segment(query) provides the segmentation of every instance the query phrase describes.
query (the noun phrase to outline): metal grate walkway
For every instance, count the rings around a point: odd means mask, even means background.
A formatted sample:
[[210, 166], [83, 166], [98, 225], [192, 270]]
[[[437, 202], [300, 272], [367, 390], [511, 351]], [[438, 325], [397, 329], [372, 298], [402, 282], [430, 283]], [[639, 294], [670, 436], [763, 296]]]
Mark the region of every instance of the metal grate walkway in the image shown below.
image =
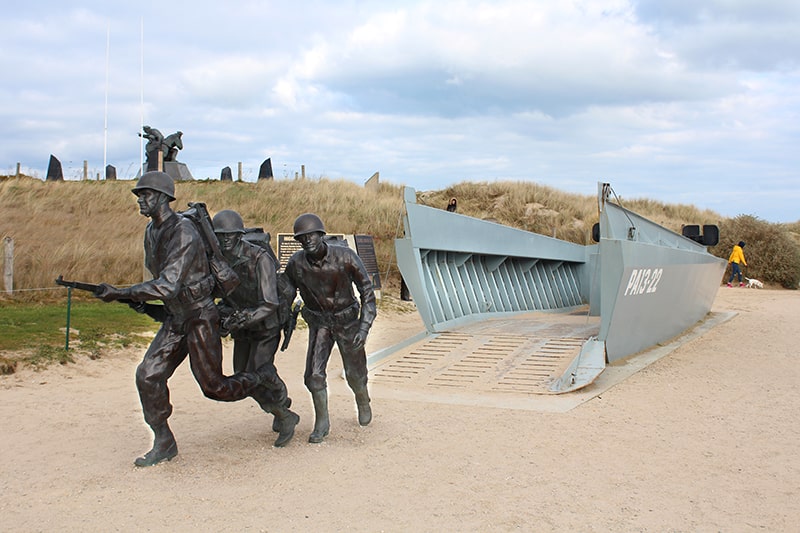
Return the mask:
[[585, 312], [575, 314], [531, 313], [505, 318], [488, 320], [429, 337], [379, 362], [371, 372], [371, 382], [395, 385], [402, 388], [418, 388], [441, 392], [449, 390], [460, 393], [529, 395], [534, 394], [550, 394], [548, 388], [553, 379], [559, 377], [576, 356], [587, 339], [598, 334], [599, 320], [586, 318]]

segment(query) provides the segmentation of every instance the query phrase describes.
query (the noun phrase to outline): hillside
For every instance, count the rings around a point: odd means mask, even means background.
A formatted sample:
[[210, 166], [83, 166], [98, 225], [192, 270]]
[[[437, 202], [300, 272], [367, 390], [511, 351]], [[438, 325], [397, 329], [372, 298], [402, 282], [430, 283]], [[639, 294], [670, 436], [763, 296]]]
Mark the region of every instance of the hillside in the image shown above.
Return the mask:
[[[92, 282], [105, 281], [114, 284], [130, 284], [142, 280], [143, 232], [147, 220], [139, 214], [132, 191], [133, 181], [83, 181], [43, 182], [37, 178], [0, 178], [0, 234], [15, 239], [15, 290], [53, 287], [56, 275]], [[291, 232], [293, 221], [300, 213], [313, 212], [321, 216], [329, 232], [373, 235], [381, 276], [390, 271], [388, 287], [396, 286], [400, 279], [394, 263], [393, 241], [401, 231], [402, 186], [382, 183], [378, 191], [372, 191], [346, 180], [323, 179], [261, 181], [257, 183], [209, 181], [179, 182], [176, 187], [175, 209], [185, 209], [189, 201], [205, 202], [212, 214], [223, 209], [234, 209], [242, 215], [247, 226], [261, 227], [273, 234]], [[444, 209], [450, 197], [458, 197], [458, 212], [583, 244], [589, 244], [591, 227], [597, 220], [596, 196], [569, 194], [529, 182], [502, 182], [482, 183], [466, 182], [438, 191], [418, 192], [418, 202]], [[729, 221], [716, 213], [686, 205], [668, 205], [651, 200], [625, 200], [624, 206], [679, 233], [682, 224], [725, 224]], [[45, 293], [34, 293], [22, 298], [41, 298]], [[732, 236], [718, 255], [728, 254], [727, 243]]]

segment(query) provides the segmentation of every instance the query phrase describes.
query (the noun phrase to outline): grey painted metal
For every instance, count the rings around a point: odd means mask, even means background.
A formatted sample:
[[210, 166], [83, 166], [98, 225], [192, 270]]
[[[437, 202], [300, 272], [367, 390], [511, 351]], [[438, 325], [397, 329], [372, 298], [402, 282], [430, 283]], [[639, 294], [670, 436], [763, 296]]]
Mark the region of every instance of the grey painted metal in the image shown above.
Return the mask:
[[671, 231], [630, 211], [611, 201], [611, 190], [609, 184], [599, 184], [601, 242], [599, 246], [601, 261], [601, 326], [598, 338], [606, 343], [606, 355], [609, 362], [616, 361], [674, 337], [706, 316], [715, 299], [726, 264], [724, 260], [709, 254], [705, 246]]
[[595, 337], [587, 340], [583, 345], [579, 354], [570, 364], [568, 368], [558, 377], [553, 380], [549, 387], [550, 392], [559, 394], [573, 391], [582, 388], [591, 383], [602, 373], [605, 368], [605, 345]]
[[433, 332], [503, 313], [567, 310], [586, 303], [588, 294], [583, 287], [584, 268], [586, 261], [586, 247], [579, 245], [454, 213], [417, 204], [414, 189], [406, 188], [405, 237], [395, 242], [399, 267], [428, 331]]
[[534, 311], [563, 312], [588, 304], [590, 317], [600, 315], [599, 335], [586, 343], [576, 361], [553, 384], [553, 393], [573, 390], [589, 383], [603, 370], [597, 360], [616, 361], [674, 337], [706, 316], [715, 298], [726, 262], [709, 254], [704, 246], [625, 209], [611, 199], [613, 192], [608, 183], [598, 183], [600, 242], [596, 245], [584, 246], [417, 204], [415, 190], [405, 188], [404, 238], [395, 241], [398, 265], [428, 332], [443, 332], [455, 327], [498, 316]]

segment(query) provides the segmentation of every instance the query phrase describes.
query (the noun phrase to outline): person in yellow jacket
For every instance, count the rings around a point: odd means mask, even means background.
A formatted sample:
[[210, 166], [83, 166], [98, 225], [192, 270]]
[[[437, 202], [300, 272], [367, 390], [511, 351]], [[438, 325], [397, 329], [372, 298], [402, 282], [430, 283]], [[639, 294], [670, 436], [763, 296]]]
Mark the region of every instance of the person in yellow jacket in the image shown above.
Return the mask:
[[743, 250], [745, 243], [744, 241], [740, 241], [737, 245], [734, 246], [729, 258], [729, 262], [731, 265], [731, 274], [727, 286], [732, 288], [732, 283], [734, 276], [738, 276], [738, 279], [740, 287], [744, 286], [742, 279], [742, 274], [741, 265], [747, 266]]

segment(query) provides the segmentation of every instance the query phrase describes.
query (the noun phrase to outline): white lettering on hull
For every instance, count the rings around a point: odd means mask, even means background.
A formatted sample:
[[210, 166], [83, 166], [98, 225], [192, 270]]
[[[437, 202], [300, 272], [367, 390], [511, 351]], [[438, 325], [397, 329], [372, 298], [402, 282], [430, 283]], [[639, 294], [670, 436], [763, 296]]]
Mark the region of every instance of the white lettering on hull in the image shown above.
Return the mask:
[[647, 269], [633, 269], [625, 290], [624, 296], [633, 295], [638, 295], [656, 292], [664, 270], [660, 268], [651, 269]]

